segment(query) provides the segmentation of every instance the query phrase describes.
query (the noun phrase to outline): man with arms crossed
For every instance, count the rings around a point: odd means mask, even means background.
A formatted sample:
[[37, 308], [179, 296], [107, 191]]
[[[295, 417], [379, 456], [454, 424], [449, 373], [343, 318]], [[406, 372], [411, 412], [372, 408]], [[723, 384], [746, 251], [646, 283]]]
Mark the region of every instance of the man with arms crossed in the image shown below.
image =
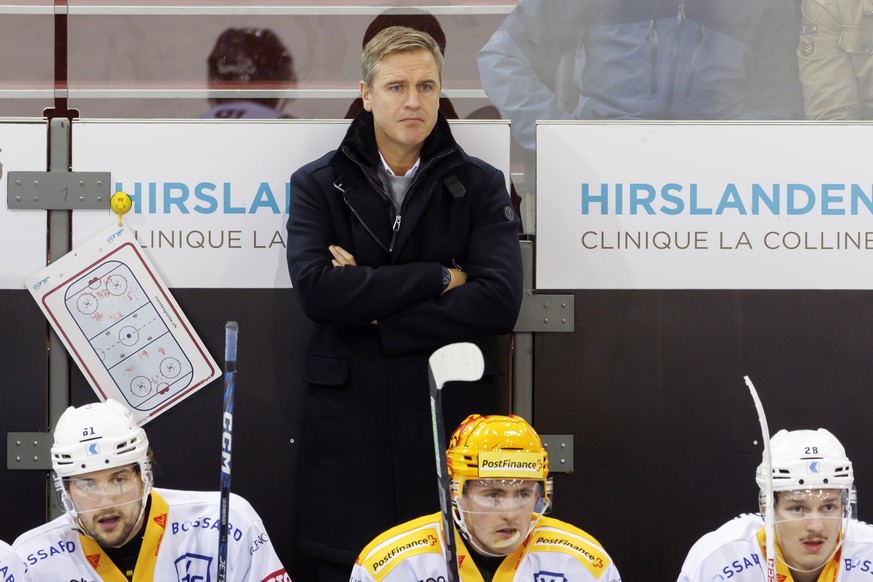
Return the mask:
[[[497, 335], [512, 332], [523, 296], [518, 224], [502, 171], [466, 153], [453, 137], [448, 122], [438, 109], [443, 58], [438, 45], [428, 34], [410, 28], [392, 26], [381, 31], [367, 43], [361, 61], [363, 110], [355, 117], [339, 147], [294, 172], [290, 181], [287, 258], [294, 291], [304, 312], [316, 324], [302, 376], [307, 388], [298, 477], [299, 547], [320, 582], [346, 582], [358, 551], [373, 536], [393, 525], [436, 510], [439, 500], [434, 474], [427, 360], [436, 349], [453, 342], [474, 341], [484, 353], [485, 369], [482, 380], [444, 391], [443, 402], [448, 431], [473, 411], [500, 412], [496, 376], [500, 375]], [[331, 503], [312, 503], [312, 499], [329, 499]], [[353, 484], [357, 496], [347, 494]]]

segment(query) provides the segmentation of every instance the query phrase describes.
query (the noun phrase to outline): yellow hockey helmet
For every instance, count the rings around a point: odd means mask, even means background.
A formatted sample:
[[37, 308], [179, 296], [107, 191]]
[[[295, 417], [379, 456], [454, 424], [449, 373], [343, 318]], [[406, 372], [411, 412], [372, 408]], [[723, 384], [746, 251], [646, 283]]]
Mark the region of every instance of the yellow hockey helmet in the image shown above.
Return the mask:
[[447, 452], [448, 473], [452, 481], [452, 491], [454, 499], [461, 495], [467, 480], [494, 479], [512, 480], [517, 479], [536, 480], [542, 483], [544, 497], [547, 502], [551, 494], [551, 480], [548, 476], [548, 455], [536, 431], [521, 417], [511, 414], [507, 416], [474, 414], [467, 417], [452, 434]]

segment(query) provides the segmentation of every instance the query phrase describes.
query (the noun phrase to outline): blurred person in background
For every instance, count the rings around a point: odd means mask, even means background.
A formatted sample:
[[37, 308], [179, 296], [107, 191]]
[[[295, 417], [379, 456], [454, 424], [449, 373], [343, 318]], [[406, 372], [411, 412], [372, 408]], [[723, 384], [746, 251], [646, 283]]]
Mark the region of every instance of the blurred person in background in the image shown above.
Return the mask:
[[[278, 36], [269, 28], [228, 28], [219, 36], [208, 58], [208, 85], [211, 90], [255, 90], [259, 89], [274, 90], [286, 89], [292, 86], [296, 80], [292, 56]], [[263, 119], [290, 118], [283, 110], [288, 99], [282, 97], [250, 97], [242, 96], [209, 98], [211, 109], [200, 117], [229, 119], [244, 118], [259, 118]]]
[[799, 118], [803, 110], [795, 53], [799, 23], [793, 0], [521, 0], [477, 55], [483, 88], [503, 117], [511, 120], [514, 138], [528, 151], [534, 151], [536, 120], [608, 119], [689, 120], [750, 120]]
[[806, 118], [816, 120], [873, 120], [873, 0], [803, 0], [801, 6], [802, 24], [797, 53], [804, 96]]

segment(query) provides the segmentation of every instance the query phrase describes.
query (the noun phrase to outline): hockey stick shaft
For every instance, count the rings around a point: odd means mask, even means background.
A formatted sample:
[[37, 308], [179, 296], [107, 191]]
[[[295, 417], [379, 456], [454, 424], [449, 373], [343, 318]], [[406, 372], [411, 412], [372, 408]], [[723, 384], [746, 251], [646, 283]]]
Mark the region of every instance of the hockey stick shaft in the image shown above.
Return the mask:
[[442, 407], [441, 390], [442, 386], [435, 387], [436, 383], [432, 372], [428, 372], [431, 385], [430, 401], [434, 440], [439, 495], [442, 520], [442, 526], [448, 571], [448, 582], [460, 582], [457, 554], [457, 548], [455, 543], [452, 510], [451, 492], [448, 481], [448, 470], [445, 449], [447, 442], [444, 426], [444, 417]]
[[217, 567], [217, 582], [225, 582], [227, 574], [227, 548], [231, 477], [231, 462], [234, 397], [236, 378], [237, 345], [238, 327], [237, 322], [229, 321], [225, 327], [225, 365], [222, 424], [222, 448], [221, 452], [219, 540]]
[[776, 582], [776, 549], [775, 545], [773, 483], [773, 476], [770, 443], [770, 434], [765, 413], [756, 388], [748, 376], [744, 376], [744, 380], [752, 396], [757, 412], [762, 434], [763, 452], [763, 460], [768, 474], [765, 489], [764, 517], [765, 521], [765, 535], [767, 570], [767, 582]]
[[431, 415], [442, 522], [442, 526], [447, 566], [448, 582], [460, 582], [459, 571], [452, 506], [452, 499], [448, 471], [446, 452], [448, 441], [445, 434], [442, 400], [442, 389], [447, 381], [472, 381], [481, 378], [484, 368], [483, 357], [478, 347], [471, 343], [455, 343], [443, 347], [433, 353], [429, 360], [429, 376]]

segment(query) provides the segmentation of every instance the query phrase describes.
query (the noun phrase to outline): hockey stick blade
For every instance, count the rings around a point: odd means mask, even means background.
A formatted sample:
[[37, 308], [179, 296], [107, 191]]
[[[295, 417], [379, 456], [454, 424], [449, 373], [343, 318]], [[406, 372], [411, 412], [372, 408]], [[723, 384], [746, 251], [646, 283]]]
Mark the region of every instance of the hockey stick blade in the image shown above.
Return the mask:
[[431, 389], [441, 390], [447, 381], [474, 381], [480, 379], [484, 371], [484, 360], [478, 345], [468, 342], [461, 342], [444, 346], [435, 351], [429, 358], [429, 366], [435, 385]]
[[484, 370], [484, 361], [480, 349], [474, 344], [466, 342], [447, 345], [438, 349], [429, 357], [429, 374], [431, 415], [442, 524], [448, 578], [448, 582], [460, 582], [452, 509], [452, 503], [446, 455], [447, 440], [444, 426], [441, 391], [447, 381], [474, 381], [481, 378]]

